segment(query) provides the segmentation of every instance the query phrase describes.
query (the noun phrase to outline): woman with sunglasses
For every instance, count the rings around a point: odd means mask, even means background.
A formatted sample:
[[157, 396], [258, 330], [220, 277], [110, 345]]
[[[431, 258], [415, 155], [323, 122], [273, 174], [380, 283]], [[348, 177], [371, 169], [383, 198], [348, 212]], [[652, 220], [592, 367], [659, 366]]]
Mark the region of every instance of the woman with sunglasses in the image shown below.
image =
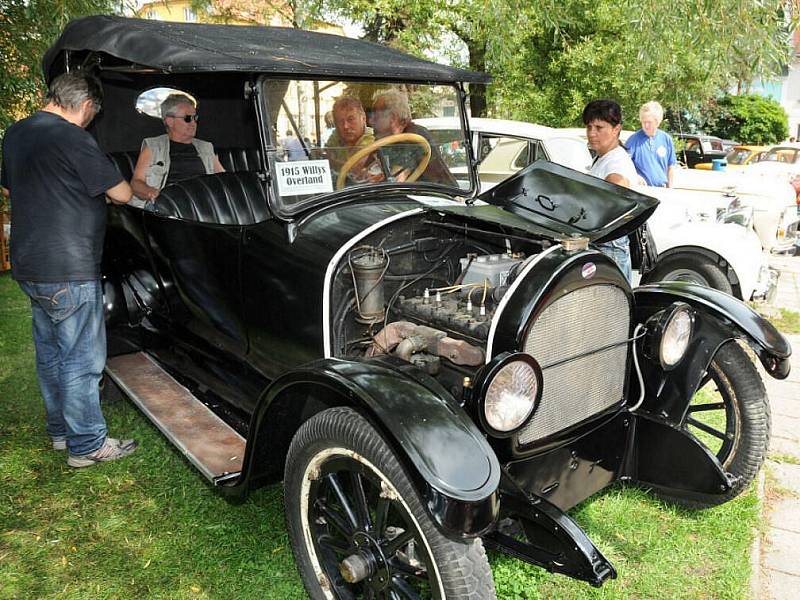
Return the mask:
[[195, 138], [198, 118], [195, 101], [186, 94], [171, 94], [161, 103], [160, 110], [167, 133], [160, 136], [144, 139], [131, 183], [135, 195], [142, 200], [154, 200], [164, 186], [180, 181], [207, 174], [219, 173], [224, 171], [211, 143]]

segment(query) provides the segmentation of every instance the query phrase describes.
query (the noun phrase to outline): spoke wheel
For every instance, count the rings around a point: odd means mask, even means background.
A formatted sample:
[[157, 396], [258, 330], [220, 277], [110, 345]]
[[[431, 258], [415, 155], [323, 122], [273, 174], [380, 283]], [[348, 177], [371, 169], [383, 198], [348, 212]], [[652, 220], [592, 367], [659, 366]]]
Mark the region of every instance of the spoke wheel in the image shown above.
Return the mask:
[[770, 412], [765, 388], [757, 369], [744, 349], [735, 342], [728, 342], [718, 350], [689, 406], [682, 425], [685, 430], [696, 437], [720, 462], [725, 470], [736, 477], [735, 483], [726, 494], [690, 501], [668, 496], [671, 501], [694, 508], [702, 508], [724, 503], [741, 493], [752, 481], [766, 458], [770, 434]]
[[375, 429], [355, 411], [347, 408], [335, 408], [320, 413], [305, 423], [294, 437], [286, 463], [285, 494], [286, 512], [293, 549], [307, 591], [313, 599], [366, 599], [409, 600], [458, 598], [479, 599], [495, 597], [490, 569], [480, 540], [461, 542], [447, 539], [437, 530], [424, 510], [418, 494], [391, 450]]

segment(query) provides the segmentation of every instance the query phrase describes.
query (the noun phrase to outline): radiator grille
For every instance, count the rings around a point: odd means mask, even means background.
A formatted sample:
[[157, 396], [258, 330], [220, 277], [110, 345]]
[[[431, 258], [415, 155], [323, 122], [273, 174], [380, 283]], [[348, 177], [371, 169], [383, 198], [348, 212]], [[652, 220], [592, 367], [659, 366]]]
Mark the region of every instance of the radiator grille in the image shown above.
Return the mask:
[[[558, 432], [608, 408], [623, 399], [628, 347], [627, 342], [630, 326], [630, 308], [626, 294], [621, 288], [611, 285], [596, 285], [577, 289], [556, 300], [541, 313], [531, 328], [522, 349], [535, 358], [543, 368], [543, 393], [541, 402], [532, 419], [518, 434], [518, 444], [526, 445]], [[573, 357], [605, 347], [610, 344], [621, 344], [577, 359]]]

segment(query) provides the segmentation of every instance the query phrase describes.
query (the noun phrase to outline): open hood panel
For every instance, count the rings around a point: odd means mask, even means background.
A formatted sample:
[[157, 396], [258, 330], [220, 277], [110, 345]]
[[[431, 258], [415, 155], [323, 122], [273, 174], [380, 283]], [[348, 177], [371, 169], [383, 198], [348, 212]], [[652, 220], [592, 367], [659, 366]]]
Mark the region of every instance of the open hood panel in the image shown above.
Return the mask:
[[480, 195], [479, 199], [529, 221], [551, 232], [558, 238], [580, 235], [594, 242], [605, 242], [629, 234], [643, 223], [652, 214], [659, 203], [657, 199], [545, 160], [538, 160], [513, 176]]

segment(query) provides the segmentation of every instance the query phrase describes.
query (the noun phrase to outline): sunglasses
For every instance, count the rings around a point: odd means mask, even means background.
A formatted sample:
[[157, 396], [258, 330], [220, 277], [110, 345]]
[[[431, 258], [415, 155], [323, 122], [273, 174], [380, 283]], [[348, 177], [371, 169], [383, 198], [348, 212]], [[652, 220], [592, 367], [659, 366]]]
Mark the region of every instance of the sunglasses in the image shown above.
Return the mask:
[[195, 122], [199, 121], [199, 117], [198, 113], [193, 115], [182, 115], [184, 116], [168, 115], [173, 118], [180, 119], [187, 123], [191, 123], [192, 121], [196, 121]]

